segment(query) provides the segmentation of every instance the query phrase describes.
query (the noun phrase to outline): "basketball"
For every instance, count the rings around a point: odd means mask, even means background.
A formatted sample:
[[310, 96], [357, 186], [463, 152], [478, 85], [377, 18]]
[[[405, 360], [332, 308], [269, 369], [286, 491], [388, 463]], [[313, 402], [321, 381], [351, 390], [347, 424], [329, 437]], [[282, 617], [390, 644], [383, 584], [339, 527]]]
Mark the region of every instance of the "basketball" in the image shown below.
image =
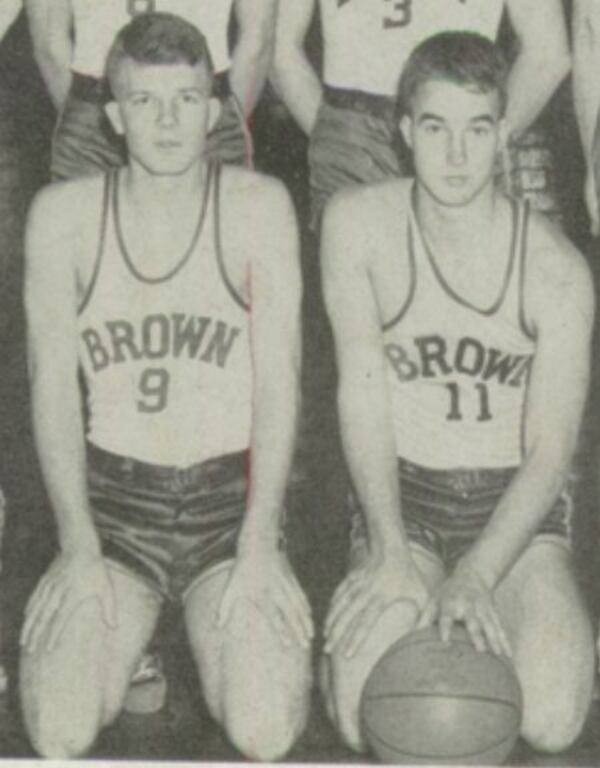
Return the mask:
[[463, 627], [454, 627], [449, 644], [442, 643], [436, 626], [407, 635], [389, 648], [372, 670], [364, 688], [361, 701], [361, 722], [364, 738], [376, 756], [384, 763], [432, 763], [499, 764], [509, 755], [519, 734], [522, 704], [521, 690], [509, 658], [496, 656], [490, 652], [477, 652]]

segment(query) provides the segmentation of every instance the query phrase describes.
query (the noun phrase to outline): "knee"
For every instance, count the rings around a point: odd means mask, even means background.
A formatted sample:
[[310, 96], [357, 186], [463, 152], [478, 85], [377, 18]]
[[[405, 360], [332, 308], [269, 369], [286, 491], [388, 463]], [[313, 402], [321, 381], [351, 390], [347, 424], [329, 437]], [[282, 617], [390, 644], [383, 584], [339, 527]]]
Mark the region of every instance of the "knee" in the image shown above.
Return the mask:
[[521, 730], [522, 735], [532, 748], [538, 751], [548, 753], [559, 753], [569, 748], [579, 735], [584, 725], [587, 708], [583, 706], [569, 705], [565, 702], [554, 701], [552, 707], [540, 707], [537, 711], [525, 712]]
[[41, 757], [52, 759], [70, 759], [84, 756], [92, 746], [97, 734], [97, 725], [90, 721], [86, 723], [82, 717], [75, 717], [68, 721], [63, 717], [57, 716], [38, 717], [35, 723], [28, 722], [29, 737], [34, 748]]
[[225, 716], [225, 727], [228, 737], [237, 750], [247, 758], [261, 762], [273, 762], [284, 758], [293, 746], [305, 727], [308, 707], [292, 712], [284, 712], [280, 709], [269, 711], [261, 707], [228, 712]]

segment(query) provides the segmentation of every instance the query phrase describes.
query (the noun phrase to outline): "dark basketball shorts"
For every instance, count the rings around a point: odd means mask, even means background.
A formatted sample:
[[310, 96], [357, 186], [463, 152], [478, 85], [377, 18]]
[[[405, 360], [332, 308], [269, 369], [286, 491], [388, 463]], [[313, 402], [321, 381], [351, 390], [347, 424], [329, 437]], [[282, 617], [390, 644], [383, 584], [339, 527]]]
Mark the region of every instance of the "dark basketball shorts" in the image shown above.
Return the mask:
[[[397, 459], [402, 505], [402, 517], [410, 545], [441, 562], [450, 572], [478, 537], [490, 518], [503, 494], [516, 472], [517, 468], [436, 470], [413, 464], [403, 459]], [[565, 489], [540, 526], [534, 540], [552, 540], [570, 548], [573, 505], [570, 492]], [[368, 538], [364, 515], [355, 494], [351, 492], [349, 500], [351, 514], [350, 557], [351, 566], [359, 563], [366, 553]]]
[[109, 453], [89, 444], [87, 451], [89, 497], [104, 556], [114, 566], [140, 581], [161, 597], [173, 600], [184, 599], [192, 587], [208, 574], [231, 563], [236, 554], [237, 540], [246, 509], [247, 483], [247, 452], [226, 455], [184, 468], [154, 465]]
[[[57, 123], [52, 141], [51, 162], [51, 173], [53, 180], [63, 180], [101, 173], [125, 164], [127, 155], [124, 141], [112, 128], [104, 110], [104, 105], [109, 98], [105, 83], [92, 77], [75, 74], [69, 95]], [[223, 92], [217, 94], [221, 100], [222, 110], [215, 126], [208, 136], [206, 153], [209, 159], [219, 162], [251, 166], [253, 154], [252, 141], [240, 108], [234, 96], [222, 85], [217, 90]], [[222, 78], [217, 81], [222, 84], [226, 81]]]
[[311, 228], [316, 229], [326, 202], [338, 190], [347, 186], [381, 181], [385, 179], [409, 174], [409, 164], [401, 148], [395, 107], [392, 98], [325, 86], [323, 97], [309, 144], [308, 156], [310, 176], [311, 210]]

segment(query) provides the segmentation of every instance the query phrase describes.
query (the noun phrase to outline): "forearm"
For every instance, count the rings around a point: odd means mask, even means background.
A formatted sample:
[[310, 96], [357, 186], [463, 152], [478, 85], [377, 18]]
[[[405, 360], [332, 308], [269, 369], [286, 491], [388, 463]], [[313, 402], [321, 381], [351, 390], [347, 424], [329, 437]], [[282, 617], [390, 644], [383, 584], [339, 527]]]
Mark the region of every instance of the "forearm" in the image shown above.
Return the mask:
[[264, 86], [271, 63], [273, 43], [271, 35], [261, 35], [255, 32], [241, 36], [234, 52], [230, 72], [230, 82], [231, 88], [239, 103], [246, 118], [250, 116], [259, 98]]
[[72, 74], [69, 64], [63, 59], [54, 56], [47, 50], [42, 51], [36, 51], [36, 60], [45, 84], [53, 104], [58, 112], [62, 109], [66, 101], [71, 86], [72, 78]]
[[290, 473], [294, 447], [299, 406], [299, 382], [296, 370], [288, 376], [270, 376], [273, 380], [254, 396], [252, 435], [249, 466], [250, 477], [248, 506], [240, 538], [240, 547], [245, 548], [252, 547], [259, 543], [277, 546], [279, 538], [282, 514], [287, 484]]
[[346, 391], [342, 383], [339, 395], [339, 410], [343, 447], [354, 486], [365, 515], [370, 546], [375, 552], [392, 551], [400, 558], [409, 557], [408, 542], [401, 515], [401, 502], [397, 468], [397, 457], [389, 420], [383, 411], [382, 404], [387, 396], [384, 388], [374, 386]]
[[600, 88], [597, 74], [600, 70], [600, 28], [596, 29], [588, 17], [575, 19], [576, 29], [574, 35], [575, 42], [573, 53], [573, 90], [575, 110], [579, 132], [586, 160], [589, 165], [593, 143], [594, 133], [598, 117], [598, 109], [600, 101]]
[[522, 50], [517, 57], [511, 70], [508, 82], [508, 102], [506, 118], [509, 135], [517, 138], [532, 125], [559, 85], [569, 72], [570, 62], [568, 54], [555, 51], [542, 55], [534, 51]]
[[271, 71], [271, 81], [277, 92], [302, 130], [308, 135], [312, 132], [316, 119], [322, 96], [322, 86], [316, 73], [308, 61], [303, 50], [296, 49], [284, 55], [276, 49], [275, 54], [274, 65]]
[[[78, 411], [79, 399], [69, 400], [63, 392], [60, 398], [53, 397], [46, 386], [33, 376], [32, 381], [32, 411], [35, 442], [46, 487], [55, 514], [58, 533], [59, 545], [62, 551], [74, 553], [80, 551], [99, 552], [100, 548], [98, 537], [93, 522], [87, 494], [85, 448], [82, 418]], [[76, 407], [68, 406], [69, 402], [76, 402]]]
[[520, 468], [503, 495], [488, 524], [475, 544], [462, 560], [460, 565], [474, 569], [490, 589], [494, 589], [508, 572], [531, 541], [565, 485], [570, 467], [572, 452], [558, 449], [550, 451], [533, 451]]

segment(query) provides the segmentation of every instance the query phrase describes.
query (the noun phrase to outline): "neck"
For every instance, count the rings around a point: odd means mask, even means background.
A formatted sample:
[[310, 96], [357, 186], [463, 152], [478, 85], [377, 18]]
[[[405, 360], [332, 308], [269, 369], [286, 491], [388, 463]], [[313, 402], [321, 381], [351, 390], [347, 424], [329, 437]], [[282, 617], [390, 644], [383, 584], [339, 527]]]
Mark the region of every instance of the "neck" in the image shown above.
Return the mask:
[[461, 242], [466, 238], [470, 240], [483, 237], [491, 231], [495, 215], [497, 196], [492, 184], [481, 191], [475, 198], [464, 205], [447, 206], [437, 200], [421, 185], [417, 182], [415, 189], [415, 210], [421, 229], [428, 238], [433, 241], [440, 240], [449, 245], [453, 242]]
[[204, 162], [198, 162], [182, 173], [175, 175], [158, 175], [152, 174], [133, 160], [124, 171], [123, 188], [128, 197], [136, 204], [149, 208], [158, 207], [162, 209], [185, 208], [191, 201], [195, 201], [202, 192], [207, 181], [208, 165]]

